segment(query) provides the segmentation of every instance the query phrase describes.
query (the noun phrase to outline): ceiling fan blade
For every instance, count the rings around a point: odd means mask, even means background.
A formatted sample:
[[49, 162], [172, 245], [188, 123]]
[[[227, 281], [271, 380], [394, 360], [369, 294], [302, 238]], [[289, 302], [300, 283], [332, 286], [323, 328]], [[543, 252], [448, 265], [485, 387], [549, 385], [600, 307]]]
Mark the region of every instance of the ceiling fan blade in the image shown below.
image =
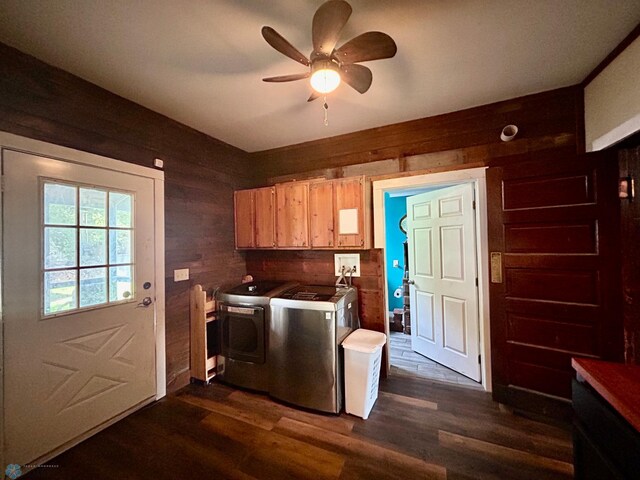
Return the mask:
[[352, 39], [337, 49], [334, 53], [339, 61], [344, 64], [349, 64], [361, 62], [389, 58], [393, 57], [397, 51], [397, 47], [393, 39], [385, 33], [374, 31], [361, 34]]
[[348, 65], [344, 65], [341, 69], [341, 77], [343, 81], [362, 94], [366, 92], [370, 88], [372, 81], [372, 73], [370, 69], [364, 66], [356, 64], [350, 64]]
[[303, 54], [292, 45], [283, 37], [272, 28], [265, 25], [262, 29], [262, 34], [264, 38], [274, 49], [288, 57], [308, 67], [310, 63], [306, 56]]
[[299, 80], [307, 78], [311, 75], [308, 71], [304, 73], [285, 75], [270, 77], [261, 79], [266, 82], [286, 82]]
[[314, 54], [320, 54], [328, 56], [331, 54], [339, 38], [341, 32], [351, 14], [352, 10], [351, 6], [345, 1], [341, 0], [329, 0], [319, 7], [314, 16], [312, 26], [312, 37], [314, 50]]
[[320, 97], [321, 95], [319, 92], [313, 91], [307, 101], [308, 102], [310, 102]]

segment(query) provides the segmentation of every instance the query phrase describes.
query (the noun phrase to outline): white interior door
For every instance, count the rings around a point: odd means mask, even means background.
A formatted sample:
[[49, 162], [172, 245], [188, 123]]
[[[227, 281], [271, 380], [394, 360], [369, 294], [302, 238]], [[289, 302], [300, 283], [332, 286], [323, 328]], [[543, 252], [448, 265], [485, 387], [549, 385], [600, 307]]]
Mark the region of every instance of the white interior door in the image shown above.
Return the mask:
[[3, 196], [3, 304], [5, 369], [4, 376], [5, 462], [23, 465], [48, 456], [124, 412], [153, 400], [156, 392], [154, 312], [155, 306], [153, 179], [9, 150], [3, 150], [4, 191]]
[[471, 183], [441, 189], [407, 198], [407, 221], [409, 261], [410, 297], [412, 323], [411, 338], [413, 350], [432, 359], [477, 381], [481, 380], [479, 337], [477, 270], [475, 236], [474, 191]]

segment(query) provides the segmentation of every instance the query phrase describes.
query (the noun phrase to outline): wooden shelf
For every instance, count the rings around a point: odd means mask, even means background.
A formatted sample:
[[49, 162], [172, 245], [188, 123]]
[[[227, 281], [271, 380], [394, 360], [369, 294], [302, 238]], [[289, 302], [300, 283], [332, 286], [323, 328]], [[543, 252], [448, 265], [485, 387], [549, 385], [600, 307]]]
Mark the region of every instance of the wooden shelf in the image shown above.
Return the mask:
[[210, 335], [215, 335], [216, 327], [213, 322], [217, 321], [216, 303], [214, 299], [208, 298], [201, 285], [196, 285], [192, 288], [190, 300], [190, 327], [191, 336], [190, 375], [192, 379], [198, 380], [207, 383], [216, 375], [217, 369], [217, 356], [215, 351], [210, 355], [208, 351], [211, 344], [217, 345], [217, 338], [209, 338]]

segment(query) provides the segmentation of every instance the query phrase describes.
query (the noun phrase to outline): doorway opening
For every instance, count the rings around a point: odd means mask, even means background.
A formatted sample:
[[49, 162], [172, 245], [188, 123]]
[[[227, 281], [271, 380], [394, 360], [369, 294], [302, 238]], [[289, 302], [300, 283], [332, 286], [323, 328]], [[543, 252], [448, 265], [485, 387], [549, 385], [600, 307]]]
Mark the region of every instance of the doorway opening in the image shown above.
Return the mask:
[[[388, 337], [387, 371], [392, 375], [412, 375], [469, 387], [491, 389], [488, 298], [487, 229], [485, 168], [472, 169], [404, 177], [373, 182], [375, 228], [375, 248], [383, 248], [385, 277], [384, 300], [387, 314], [386, 329]], [[448, 217], [456, 216], [456, 204], [468, 214], [475, 206], [465, 227], [436, 220], [444, 205], [454, 206]], [[456, 280], [441, 288], [430, 284], [429, 279]], [[466, 282], [467, 294], [447, 291], [453, 282], [456, 289]], [[469, 373], [469, 369], [458, 365], [463, 358], [472, 368], [475, 361], [477, 373]], [[430, 218], [433, 210], [435, 225], [420, 223], [424, 218]], [[418, 258], [425, 250], [431, 251], [426, 260]], [[451, 274], [452, 269], [465, 273], [459, 278]], [[437, 255], [450, 255], [455, 249], [460, 251], [451, 258]], [[430, 350], [431, 345], [440, 347], [440, 353]], [[468, 205], [462, 208], [463, 190]], [[413, 204], [407, 212], [407, 199], [412, 199]], [[451, 352], [459, 354], [451, 361]], [[426, 272], [433, 267], [435, 272]]]

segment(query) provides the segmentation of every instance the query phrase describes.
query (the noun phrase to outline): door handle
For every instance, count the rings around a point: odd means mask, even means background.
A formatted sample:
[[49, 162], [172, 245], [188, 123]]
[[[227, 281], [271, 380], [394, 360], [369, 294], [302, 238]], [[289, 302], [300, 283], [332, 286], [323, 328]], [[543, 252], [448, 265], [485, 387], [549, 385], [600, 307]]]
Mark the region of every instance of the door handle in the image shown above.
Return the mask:
[[410, 285], [415, 285], [415, 281], [413, 280], [408, 280], [408, 282], [406, 282]]
[[154, 301], [150, 298], [152, 297], [146, 297], [136, 306], [141, 307], [149, 307], [153, 302]]

